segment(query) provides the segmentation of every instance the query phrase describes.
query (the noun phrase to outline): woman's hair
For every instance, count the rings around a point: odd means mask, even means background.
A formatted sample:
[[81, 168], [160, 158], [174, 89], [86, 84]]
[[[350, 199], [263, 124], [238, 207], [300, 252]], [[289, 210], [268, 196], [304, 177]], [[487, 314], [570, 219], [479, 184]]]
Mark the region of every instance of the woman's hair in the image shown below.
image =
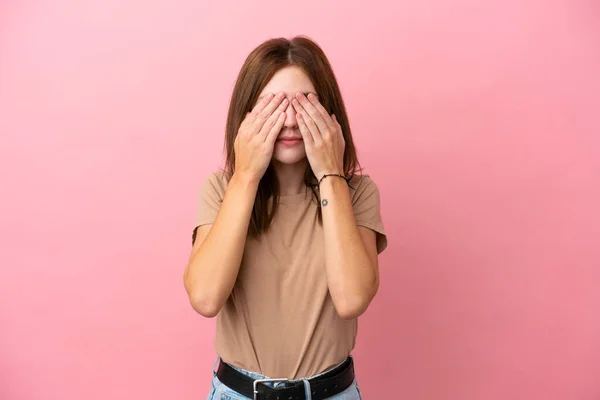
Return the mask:
[[[323, 51], [315, 42], [304, 36], [297, 36], [290, 40], [283, 38], [275, 38], [262, 43], [249, 54], [240, 71], [233, 91], [227, 118], [225, 141], [226, 160], [225, 172], [231, 175], [235, 172], [235, 161], [234, 142], [241, 124], [247, 113], [251, 111], [263, 89], [278, 70], [290, 66], [296, 66], [302, 69], [312, 82], [320, 102], [329, 114], [333, 113], [341, 126], [345, 142], [344, 163], [344, 174], [350, 179], [360, 168], [355, 147], [352, 138], [349, 123], [341, 93], [333, 71]], [[250, 221], [248, 233], [250, 237], [257, 237], [268, 229], [278, 206], [279, 199], [278, 195], [279, 187], [272, 165], [269, 166], [260, 181]], [[319, 198], [316, 189], [316, 178], [309, 164], [304, 179], [306, 185], [312, 189], [313, 195], [317, 203]], [[318, 211], [318, 220], [322, 220], [321, 207]], [[269, 200], [272, 196], [273, 200], [269, 208]]]

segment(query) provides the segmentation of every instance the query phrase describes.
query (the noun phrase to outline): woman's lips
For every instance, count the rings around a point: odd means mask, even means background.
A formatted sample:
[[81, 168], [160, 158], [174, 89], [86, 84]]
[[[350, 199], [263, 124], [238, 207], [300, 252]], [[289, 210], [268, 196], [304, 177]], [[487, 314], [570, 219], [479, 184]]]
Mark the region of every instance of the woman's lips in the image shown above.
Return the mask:
[[282, 144], [285, 146], [293, 146], [298, 144], [302, 142], [302, 138], [280, 138], [282, 139], [278, 139], [277, 142]]

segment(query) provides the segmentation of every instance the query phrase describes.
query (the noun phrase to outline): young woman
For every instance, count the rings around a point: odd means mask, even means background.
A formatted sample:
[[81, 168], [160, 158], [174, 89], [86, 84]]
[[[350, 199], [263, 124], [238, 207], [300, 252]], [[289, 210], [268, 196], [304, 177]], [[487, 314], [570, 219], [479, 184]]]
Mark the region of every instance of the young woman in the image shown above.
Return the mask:
[[387, 242], [381, 217], [378, 187], [368, 175], [359, 175], [360, 169], [343, 100], [331, 66], [321, 48], [307, 37], [271, 39], [253, 50], [241, 68], [231, 99], [226, 128], [226, 169], [207, 176], [202, 185], [191, 255], [184, 274], [184, 282], [192, 307], [205, 318], [217, 316], [216, 347], [218, 366], [214, 374], [208, 399], [361, 399], [351, 357], [357, 333], [357, 319], [367, 308], [378, 289], [378, 254], [385, 249]]

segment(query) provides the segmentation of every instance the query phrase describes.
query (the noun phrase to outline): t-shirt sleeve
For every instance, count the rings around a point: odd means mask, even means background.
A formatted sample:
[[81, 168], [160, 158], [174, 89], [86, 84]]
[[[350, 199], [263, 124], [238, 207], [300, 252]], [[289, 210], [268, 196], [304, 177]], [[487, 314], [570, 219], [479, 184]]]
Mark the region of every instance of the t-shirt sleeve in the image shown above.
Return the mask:
[[223, 200], [225, 193], [227, 183], [224, 174], [221, 172], [215, 172], [205, 178], [201, 185], [197, 206], [195, 223], [192, 235], [192, 245], [195, 241], [197, 228], [201, 226], [214, 223]]
[[387, 238], [380, 210], [380, 196], [379, 189], [375, 183], [368, 175], [364, 175], [350, 184], [355, 188], [352, 200], [354, 213], [357, 225], [368, 228], [376, 232], [376, 241], [378, 254], [382, 252], [387, 246]]

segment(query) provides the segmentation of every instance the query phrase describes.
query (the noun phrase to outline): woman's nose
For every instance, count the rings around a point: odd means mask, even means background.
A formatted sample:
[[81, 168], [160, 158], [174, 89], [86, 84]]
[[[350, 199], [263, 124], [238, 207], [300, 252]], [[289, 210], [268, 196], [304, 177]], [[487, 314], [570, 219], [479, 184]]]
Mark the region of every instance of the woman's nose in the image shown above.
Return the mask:
[[293, 128], [297, 126], [296, 115], [295, 109], [294, 108], [291, 104], [291, 102], [290, 102], [285, 110], [286, 116], [285, 123], [284, 121], [284, 126], [288, 127], [289, 128]]

